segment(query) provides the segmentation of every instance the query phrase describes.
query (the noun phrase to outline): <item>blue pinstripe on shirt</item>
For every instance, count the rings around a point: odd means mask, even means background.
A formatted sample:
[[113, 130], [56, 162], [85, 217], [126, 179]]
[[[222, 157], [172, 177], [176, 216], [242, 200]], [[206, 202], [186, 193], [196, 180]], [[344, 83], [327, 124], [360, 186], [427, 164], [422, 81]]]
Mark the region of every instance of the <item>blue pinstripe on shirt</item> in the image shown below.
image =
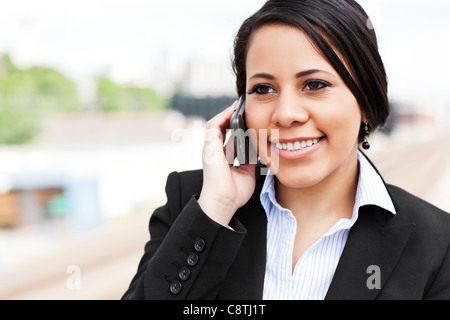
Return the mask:
[[341, 219], [333, 226], [316, 242], [307, 249], [302, 255], [292, 271], [292, 259], [295, 236], [297, 228], [297, 222], [290, 210], [281, 207], [275, 197], [275, 182], [274, 175], [269, 171], [260, 195], [260, 200], [268, 218], [267, 233], [267, 248], [266, 267], [264, 284], [263, 299], [292, 299], [319, 300], [324, 299], [329, 287], [342, 252], [346, 243], [350, 229], [358, 218], [358, 209], [365, 205], [377, 205], [395, 214], [395, 209], [391, 199], [381, 178], [376, 171], [363, 155], [358, 150], [359, 176], [357, 190], [351, 219]]

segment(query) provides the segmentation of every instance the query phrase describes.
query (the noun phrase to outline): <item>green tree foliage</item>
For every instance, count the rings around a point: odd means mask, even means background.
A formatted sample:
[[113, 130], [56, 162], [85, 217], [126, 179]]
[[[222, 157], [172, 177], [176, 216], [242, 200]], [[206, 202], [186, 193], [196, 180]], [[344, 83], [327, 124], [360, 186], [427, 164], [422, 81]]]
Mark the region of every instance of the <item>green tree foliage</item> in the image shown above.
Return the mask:
[[6, 54], [0, 57], [0, 144], [21, 144], [30, 142], [34, 136], [39, 130], [43, 117], [53, 112], [70, 111], [76, 111], [80, 109], [80, 105], [75, 84], [66, 78], [59, 72], [50, 68], [41, 67], [19, 68], [14, 65], [9, 56]]
[[[76, 84], [57, 70], [50, 68], [35, 66], [27, 68], [17, 68], [6, 53], [0, 59], [0, 145], [9, 144], [22, 144], [31, 142], [41, 128], [42, 121], [45, 117], [54, 113], [85, 111], [88, 107], [91, 111], [93, 106], [82, 106], [78, 96]], [[150, 88], [145, 88], [129, 85], [118, 85], [105, 76], [97, 78], [97, 97], [98, 103], [97, 108], [101, 111], [109, 112], [118, 111], [141, 111], [167, 108], [169, 104], [167, 99], [162, 98], [156, 91]]]
[[160, 96], [156, 91], [151, 88], [145, 88], [128, 85], [120, 85], [115, 83], [105, 76], [100, 76], [97, 81], [97, 91], [99, 108], [104, 111], [110, 112], [113, 111], [123, 111], [150, 110], [166, 108], [168, 107], [168, 101]]

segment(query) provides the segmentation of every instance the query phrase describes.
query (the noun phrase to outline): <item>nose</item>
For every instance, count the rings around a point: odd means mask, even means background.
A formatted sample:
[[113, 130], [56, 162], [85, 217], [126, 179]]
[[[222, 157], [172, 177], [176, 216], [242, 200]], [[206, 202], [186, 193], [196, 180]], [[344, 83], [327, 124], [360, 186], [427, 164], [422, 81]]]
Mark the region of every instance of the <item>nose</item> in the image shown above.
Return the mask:
[[272, 116], [272, 120], [277, 126], [284, 127], [290, 127], [303, 124], [307, 122], [310, 118], [308, 110], [305, 108], [304, 101], [297, 95], [299, 94], [294, 92], [292, 93], [286, 92], [280, 95], [279, 102]]

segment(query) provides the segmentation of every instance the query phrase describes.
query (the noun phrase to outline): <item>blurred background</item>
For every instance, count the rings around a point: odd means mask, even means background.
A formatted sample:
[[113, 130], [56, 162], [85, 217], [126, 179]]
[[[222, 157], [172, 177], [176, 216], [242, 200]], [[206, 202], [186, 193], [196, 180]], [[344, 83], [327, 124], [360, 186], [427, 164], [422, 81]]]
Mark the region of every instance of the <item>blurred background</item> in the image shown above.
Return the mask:
[[[136, 271], [148, 234], [148, 220], [155, 208], [165, 203], [164, 183], [169, 172], [200, 168], [205, 121], [235, 101], [234, 79], [230, 64], [233, 39], [241, 23], [265, 2], [260, 0], [190, 0], [77, 0], [1, 0], [0, 5], [0, 176], [0, 299], [119, 299], [125, 291]], [[371, 17], [367, 24], [377, 31], [380, 49], [388, 73], [393, 113], [386, 127], [371, 138], [370, 156], [389, 183], [395, 184], [450, 212], [450, 61], [450, 3], [446, 0], [421, 1], [413, 0], [359, 0]]]

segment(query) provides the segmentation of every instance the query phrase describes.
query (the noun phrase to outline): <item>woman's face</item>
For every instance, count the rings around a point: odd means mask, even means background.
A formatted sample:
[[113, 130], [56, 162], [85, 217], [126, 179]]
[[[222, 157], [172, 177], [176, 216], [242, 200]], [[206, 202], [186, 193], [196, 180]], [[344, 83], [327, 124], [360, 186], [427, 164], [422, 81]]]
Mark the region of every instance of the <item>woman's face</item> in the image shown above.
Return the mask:
[[287, 187], [303, 188], [315, 185], [340, 169], [351, 166], [356, 157], [359, 129], [364, 119], [356, 99], [337, 73], [301, 30], [294, 27], [283, 25], [270, 25], [262, 27], [253, 33], [249, 46], [246, 61], [246, 121], [248, 129], [255, 129], [258, 135], [263, 128], [267, 133], [270, 148], [259, 148], [259, 155], [268, 166], [276, 169], [274, 172], [281, 183]]

